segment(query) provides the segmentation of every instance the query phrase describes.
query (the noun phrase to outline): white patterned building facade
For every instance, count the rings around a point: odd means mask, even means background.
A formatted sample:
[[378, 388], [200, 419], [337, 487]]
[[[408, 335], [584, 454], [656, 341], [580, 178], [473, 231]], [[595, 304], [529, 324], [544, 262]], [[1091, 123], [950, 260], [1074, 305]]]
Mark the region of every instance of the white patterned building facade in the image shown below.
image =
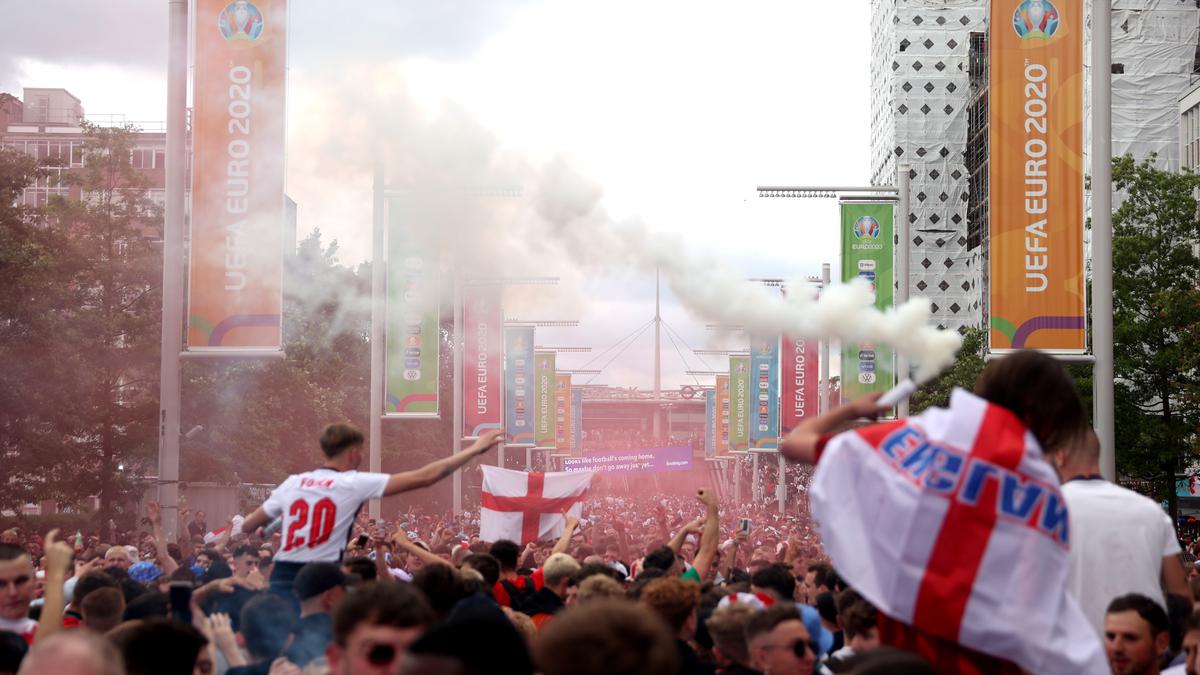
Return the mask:
[[[928, 297], [934, 305], [933, 322], [942, 327], [983, 326], [986, 313], [987, 189], [987, 39], [989, 3], [985, 0], [872, 0], [872, 120], [871, 137], [872, 181], [876, 184], [895, 184], [898, 163], [910, 165], [909, 256], [911, 294]], [[1200, 35], [1200, 11], [1195, 0], [1113, 0], [1112, 111], [1114, 156], [1129, 153], [1142, 160], [1155, 154], [1160, 167], [1177, 171], [1181, 165], [1180, 99], [1188, 92], [1195, 77]], [[1085, 167], [1090, 165], [1090, 69], [1085, 74]], [[1084, 50], [1085, 69], [1090, 68], [1090, 15]], [[971, 74], [973, 52], [976, 73]], [[996, 0], [1017, 5], [1017, 0]]]
[[968, 211], [969, 177], [965, 164], [968, 131], [969, 55], [971, 34], [986, 30], [986, 4], [977, 0], [872, 0], [872, 123], [871, 138], [872, 182], [879, 185], [895, 184], [898, 165], [908, 164], [910, 181], [908, 214], [897, 213], [897, 218], [909, 219], [909, 284], [911, 295], [929, 298], [933, 306], [932, 321], [944, 328], [983, 326], [979, 247], [968, 248]]

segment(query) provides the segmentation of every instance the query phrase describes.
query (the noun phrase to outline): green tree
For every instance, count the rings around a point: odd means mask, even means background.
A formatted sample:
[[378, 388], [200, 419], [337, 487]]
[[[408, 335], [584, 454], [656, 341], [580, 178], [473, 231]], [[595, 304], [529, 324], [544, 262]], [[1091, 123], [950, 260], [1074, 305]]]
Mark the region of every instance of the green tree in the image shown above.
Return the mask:
[[185, 480], [276, 483], [285, 473], [310, 468], [316, 459], [316, 438], [324, 423], [346, 421], [366, 427], [369, 374], [369, 281], [337, 262], [337, 242], [323, 247], [319, 230], [312, 232], [285, 261], [284, 298], [284, 358], [278, 360], [189, 362], [185, 364], [182, 421], [186, 429], [200, 424], [206, 431], [184, 442], [182, 474]]
[[[319, 229], [300, 241], [295, 255], [286, 257], [284, 287], [284, 359], [248, 362], [203, 360], [185, 363], [182, 422], [185, 429], [200, 424], [206, 431], [183, 442], [182, 478], [186, 481], [277, 483], [288, 473], [309, 469], [320, 459], [316, 439], [324, 424], [345, 420], [366, 430], [369, 424], [370, 348], [370, 265], [365, 263], [354, 270], [338, 262], [338, 242], [323, 245]], [[386, 420], [383, 437], [383, 470], [392, 471], [414, 468], [450, 452], [452, 354], [449, 349], [450, 313], [443, 320], [441, 359], [442, 413], [438, 420]], [[445, 499], [449, 486], [438, 486], [432, 495], [424, 490], [416, 500]], [[388, 503], [404, 507], [404, 498]]]
[[1116, 430], [1118, 467], [1123, 477], [1159, 481], [1170, 501], [1172, 513], [1176, 513], [1174, 478], [1183, 458], [1195, 451], [1197, 424], [1200, 420], [1200, 401], [1197, 377], [1200, 355], [1193, 342], [1200, 326], [1200, 290], [1197, 286], [1200, 263], [1194, 247], [1200, 239], [1196, 192], [1200, 185], [1200, 177], [1190, 171], [1170, 172], [1156, 168], [1153, 158], [1139, 163], [1129, 155], [1113, 160], [1113, 183], [1126, 196], [1113, 215], [1114, 348], [1118, 409]]
[[0, 455], [3, 459], [5, 480], [0, 481], [0, 509], [19, 510], [20, 506], [46, 496], [45, 451], [57, 456], [55, 436], [37, 413], [57, 404], [52, 383], [45, 378], [42, 365], [46, 360], [45, 346], [55, 338], [54, 309], [65, 305], [66, 287], [60, 283], [64, 261], [61, 254], [67, 245], [60, 230], [47, 226], [39, 210], [17, 205], [24, 188], [39, 178], [46, 180], [46, 173], [30, 155], [0, 147], [0, 276], [4, 281], [0, 285]]
[[[148, 197], [148, 179], [130, 164], [136, 128], [101, 128], [85, 124], [84, 169], [63, 175], [62, 181], [81, 190], [81, 199], [53, 197], [42, 213], [3, 211], [5, 261], [19, 284], [6, 290], [2, 308], [5, 328], [28, 333], [5, 336], [5, 363], [12, 368], [10, 394], [20, 405], [6, 410], [5, 445], [14, 449], [5, 470], [10, 484], [23, 488], [2, 493], [7, 506], [36, 497], [85, 508], [84, 497], [98, 498], [98, 520], [102, 528], [119, 515], [121, 506], [135, 499], [156, 439], [158, 328], [160, 319], [161, 211]], [[16, 179], [28, 177], [28, 165], [9, 159], [5, 166], [17, 166], [5, 189], [11, 189]]]
[[931, 407], [948, 407], [951, 393], [955, 386], [972, 392], [976, 381], [985, 364], [984, 357], [987, 334], [980, 328], [965, 328], [959, 331], [963, 337], [962, 345], [952, 366], [935, 379], [919, 388], [910, 400], [910, 414], [915, 415]]

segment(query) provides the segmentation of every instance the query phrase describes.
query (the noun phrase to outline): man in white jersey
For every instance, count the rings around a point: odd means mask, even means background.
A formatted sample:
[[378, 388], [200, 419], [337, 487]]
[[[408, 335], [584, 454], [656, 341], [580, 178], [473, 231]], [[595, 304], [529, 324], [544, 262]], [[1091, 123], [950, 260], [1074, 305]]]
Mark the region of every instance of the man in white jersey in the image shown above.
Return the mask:
[[1100, 443], [1094, 432], [1089, 430], [1049, 457], [1063, 480], [1062, 493], [1069, 510], [1070, 546], [1068, 588], [1078, 601], [1088, 620], [1102, 638], [1105, 634], [1106, 609], [1115, 597], [1135, 593], [1148, 597], [1166, 609], [1165, 594], [1191, 596], [1181, 558], [1181, 549], [1170, 516], [1153, 500], [1105, 480], [1100, 476]]
[[271, 589], [290, 598], [292, 583], [298, 570], [308, 562], [339, 562], [343, 557], [356, 516], [366, 501], [433, 485], [501, 441], [504, 432], [496, 430], [485, 432], [472, 446], [453, 455], [430, 463], [417, 470], [393, 474], [358, 472], [357, 468], [362, 461], [364, 436], [357, 428], [346, 424], [331, 424], [324, 429], [319, 442], [327, 461], [321, 466], [311, 471], [289, 476], [242, 525], [242, 532], [250, 533], [277, 518], [282, 518], [282, 539], [271, 576]]

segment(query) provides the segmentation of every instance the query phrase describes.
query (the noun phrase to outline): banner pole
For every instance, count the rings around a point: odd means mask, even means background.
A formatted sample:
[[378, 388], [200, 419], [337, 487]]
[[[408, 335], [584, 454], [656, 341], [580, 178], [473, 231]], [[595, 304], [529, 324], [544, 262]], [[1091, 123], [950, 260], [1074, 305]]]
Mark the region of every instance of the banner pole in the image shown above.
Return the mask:
[[[452, 283], [453, 293], [453, 322], [452, 337], [453, 363], [452, 385], [453, 389], [453, 424], [451, 438], [451, 455], [457, 454], [462, 448], [463, 424], [463, 396], [462, 385], [463, 351], [462, 337], [463, 311], [462, 289], [457, 273], [453, 273]], [[460, 468], [453, 473], [452, 482], [453, 513], [456, 517], [462, 513], [463, 479], [462, 469]]]
[[1100, 466], [1103, 477], [1111, 482], [1116, 480], [1114, 406], [1113, 287], [1112, 271], [1111, 82], [1112, 42], [1111, 37], [1111, 2], [1094, 2], [1092, 6], [1092, 182], [1092, 292], [1093, 352], [1095, 359], [1093, 370], [1094, 425], [1101, 444]]
[[[899, 163], [896, 182], [898, 192], [897, 213], [893, 220], [898, 237], [896, 256], [897, 297], [893, 305], [898, 306], [904, 304], [910, 298], [909, 272], [910, 260], [909, 204], [910, 168], [907, 163]], [[909, 377], [909, 363], [907, 357], [897, 354], [895, 382], [901, 382]], [[899, 419], [909, 416], [909, 399], [905, 396], [896, 407]]]
[[183, 346], [183, 251], [186, 158], [188, 27], [188, 4], [186, 0], [169, 0], [169, 36], [165, 196], [166, 202], [163, 241], [163, 267], [160, 360], [159, 443], [158, 470], [158, 500], [164, 512], [163, 518], [166, 538], [170, 541], [176, 541], [178, 521], [178, 487], [181, 427], [181, 390], [180, 351]]
[[[371, 356], [369, 430], [369, 468], [371, 472], [381, 472], [383, 393], [385, 288], [384, 249], [384, 177], [382, 164], [376, 160], [373, 179], [372, 287], [371, 300]], [[381, 509], [381, 500], [371, 500], [369, 506], [369, 517], [379, 520]]]
[[761, 499], [760, 470], [759, 453], [755, 452], [752, 456], [752, 482], [751, 499], [757, 504]]
[[778, 504], [778, 511], [781, 515], [785, 513], [785, 499], [786, 495], [784, 478], [785, 474], [786, 462], [782, 454], [780, 452], [777, 456], [778, 477], [776, 489], [776, 493]]
[[[829, 411], [831, 390], [829, 362], [830, 358], [830, 342], [828, 338], [823, 338], [820, 342], [820, 379], [821, 383], [820, 394], [820, 415]], [[822, 263], [821, 288], [823, 293], [831, 285], [831, 271], [829, 263]]]

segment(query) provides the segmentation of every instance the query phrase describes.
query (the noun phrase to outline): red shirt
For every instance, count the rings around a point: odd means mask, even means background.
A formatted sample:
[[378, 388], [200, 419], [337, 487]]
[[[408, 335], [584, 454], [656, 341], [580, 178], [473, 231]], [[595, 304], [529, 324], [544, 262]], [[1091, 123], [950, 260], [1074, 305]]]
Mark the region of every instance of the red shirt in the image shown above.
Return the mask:
[[[511, 607], [511, 598], [504, 585], [504, 581], [502, 580], [496, 583], [493, 588], [493, 597], [500, 606]], [[543, 568], [537, 568], [530, 576], [534, 586], [533, 591], [540, 590], [544, 584]], [[525, 576], [519, 576], [509, 581], [517, 588], [522, 590], [525, 588], [526, 580]]]

